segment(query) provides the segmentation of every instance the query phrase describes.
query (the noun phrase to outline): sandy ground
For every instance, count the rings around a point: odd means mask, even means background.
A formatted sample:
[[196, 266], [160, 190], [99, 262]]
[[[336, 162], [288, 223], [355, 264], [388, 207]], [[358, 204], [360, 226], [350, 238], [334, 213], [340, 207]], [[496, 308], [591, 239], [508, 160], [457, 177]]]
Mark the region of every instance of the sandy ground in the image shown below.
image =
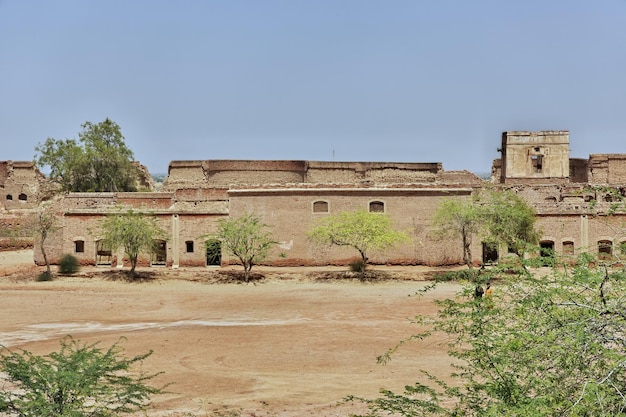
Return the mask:
[[[149, 416], [182, 416], [189, 412], [197, 416], [225, 415], [227, 409], [237, 410], [243, 416], [344, 416], [363, 408], [358, 404], [336, 404], [349, 394], [375, 398], [381, 388], [397, 390], [420, 379], [419, 368], [442, 374], [448, 363], [444, 340], [434, 339], [405, 346], [388, 365], [377, 364], [376, 358], [397, 342], [419, 330], [410, 320], [416, 314], [434, 314], [433, 298], [451, 297], [459, 290], [455, 284], [447, 284], [423, 299], [412, 295], [427, 283], [419, 280], [425, 271], [416, 267], [402, 269], [416, 279], [373, 283], [333, 280], [321, 282], [306, 278], [308, 269], [283, 269], [278, 273], [260, 268], [267, 278], [256, 284], [208, 283], [209, 269], [163, 270], [155, 279], [137, 283], [103, 278], [95, 268], [84, 268], [79, 276], [58, 278], [51, 282], [36, 282], [31, 278], [44, 269], [32, 266], [32, 251], [0, 252], [0, 291], [2, 298], [0, 321], [0, 343], [11, 348], [24, 348], [39, 355], [58, 349], [59, 339], [69, 334], [82, 341], [101, 341], [106, 347], [123, 336], [126, 355], [155, 351], [144, 363], [144, 370], [151, 372], [165, 371], [155, 383], [171, 383], [168, 394], [155, 397]], [[375, 267], [393, 272], [398, 269]]]

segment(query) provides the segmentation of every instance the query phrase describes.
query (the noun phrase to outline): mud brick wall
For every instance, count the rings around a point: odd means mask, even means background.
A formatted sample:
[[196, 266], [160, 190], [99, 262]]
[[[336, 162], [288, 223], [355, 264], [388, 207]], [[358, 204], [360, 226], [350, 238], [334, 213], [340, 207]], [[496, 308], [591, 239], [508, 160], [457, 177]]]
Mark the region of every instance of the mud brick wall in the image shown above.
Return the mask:
[[[231, 192], [230, 201], [230, 217], [237, 217], [252, 212], [260, 216], [266, 224], [270, 225], [273, 235], [280, 244], [273, 252], [268, 262], [285, 265], [312, 265], [345, 264], [348, 260], [358, 258], [358, 251], [341, 247], [321, 248], [314, 245], [306, 238], [306, 233], [315, 225], [316, 221], [330, 214], [360, 209], [367, 210], [371, 201], [382, 201], [385, 205], [385, 210], [392, 219], [396, 228], [405, 231], [412, 241], [382, 253], [373, 253], [368, 255], [372, 263], [426, 264], [437, 265], [444, 263], [460, 263], [462, 259], [461, 244], [453, 245], [446, 241], [433, 241], [432, 219], [437, 205], [444, 199], [456, 194], [461, 198], [467, 198], [470, 190], [450, 191], [419, 189], [409, 190], [358, 188], [336, 190], [296, 190], [292, 189], [258, 190], [240, 190]], [[314, 201], [326, 201], [330, 210], [326, 213], [313, 212]], [[480, 256], [477, 243], [475, 254]]]

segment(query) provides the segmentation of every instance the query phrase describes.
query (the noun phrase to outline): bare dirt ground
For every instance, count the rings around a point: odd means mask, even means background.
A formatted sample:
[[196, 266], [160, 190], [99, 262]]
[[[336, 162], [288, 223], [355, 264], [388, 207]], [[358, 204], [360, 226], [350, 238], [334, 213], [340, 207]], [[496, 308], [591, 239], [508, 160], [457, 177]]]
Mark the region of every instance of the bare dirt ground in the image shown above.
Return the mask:
[[164, 372], [154, 383], [171, 383], [168, 394], [156, 396], [148, 416], [225, 416], [232, 411], [241, 416], [347, 416], [352, 412], [363, 411], [363, 405], [340, 402], [350, 394], [374, 398], [382, 387], [399, 391], [406, 385], [422, 379], [418, 369], [426, 369], [438, 375], [448, 368], [445, 341], [436, 338], [407, 345], [386, 365], [377, 364], [376, 357], [402, 339], [420, 330], [410, 321], [416, 314], [434, 314], [433, 298], [453, 297], [459, 288], [456, 284], [446, 284], [424, 298], [414, 296], [415, 292], [428, 283], [423, 280], [432, 276], [432, 270], [419, 267], [372, 267], [395, 279], [364, 283], [355, 279], [328, 279], [343, 268], [254, 268], [266, 277], [253, 284], [224, 283], [214, 278], [217, 270], [206, 268], [143, 270], [151, 273], [150, 278], [137, 282], [124, 281], [116, 270], [105, 268], [85, 268], [76, 276], [58, 278], [50, 282], [35, 282], [34, 277], [43, 270], [32, 264], [32, 251], [0, 252], [0, 293], [2, 297], [0, 320], [0, 343], [12, 349], [23, 348], [37, 354], [45, 354], [58, 349], [60, 339], [66, 335], [88, 342], [101, 341], [105, 347], [124, 337], [125, 354], [132, 355], [154, 350], [142, 368], [149, 372]]

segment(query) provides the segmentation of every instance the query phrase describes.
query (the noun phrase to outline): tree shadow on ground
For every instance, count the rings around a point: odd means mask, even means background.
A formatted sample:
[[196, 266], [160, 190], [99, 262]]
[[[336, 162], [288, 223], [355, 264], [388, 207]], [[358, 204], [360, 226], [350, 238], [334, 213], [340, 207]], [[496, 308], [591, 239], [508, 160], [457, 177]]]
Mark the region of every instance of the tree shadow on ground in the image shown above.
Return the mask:
[[306, 275], [317, 282], [344, 281], [353, 281], [357, 280], [363, 282], [378, 282], [396, 279], [393, 274], [383, 271], [371, 270], [366, 272], [340, 271], [332, 271], [312, 272]]

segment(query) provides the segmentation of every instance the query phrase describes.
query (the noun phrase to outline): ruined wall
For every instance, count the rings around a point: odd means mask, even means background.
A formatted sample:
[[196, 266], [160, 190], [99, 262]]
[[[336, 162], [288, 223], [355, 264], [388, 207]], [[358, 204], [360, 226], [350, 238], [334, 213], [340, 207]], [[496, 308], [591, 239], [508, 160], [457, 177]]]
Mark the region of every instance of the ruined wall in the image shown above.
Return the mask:
[[502, 173], [505, 183], [521, 179], [533, 179], [537, 180], [546, 179], [563, 179], [568, 178], [570, 173], [569, 162], [569, 131], [542, 131], [538, 132], [516, 131], [502, 133]]
[[2, 194], [0, 197], [0, 209], [9, 210], [32, 209], [36, 207], [41, 200], [41, 194], [45, 185], [45, 178], [32, 162], [28, 161], [2, 161], [0, 164], [0, 190]]
[[589, 183], [597, 185], [602, 184], [626, 184], [626, 154], [592, 154], [589, 159], [588, 168]]
[[309, 161], [306, 176], [306, 183], [325, 184], [351, 184], [364, 182], [381, 183], [413, 183], [434, 182], [442, 169], [441, 163], [389, 163], [367, 162], [331, 162]]

